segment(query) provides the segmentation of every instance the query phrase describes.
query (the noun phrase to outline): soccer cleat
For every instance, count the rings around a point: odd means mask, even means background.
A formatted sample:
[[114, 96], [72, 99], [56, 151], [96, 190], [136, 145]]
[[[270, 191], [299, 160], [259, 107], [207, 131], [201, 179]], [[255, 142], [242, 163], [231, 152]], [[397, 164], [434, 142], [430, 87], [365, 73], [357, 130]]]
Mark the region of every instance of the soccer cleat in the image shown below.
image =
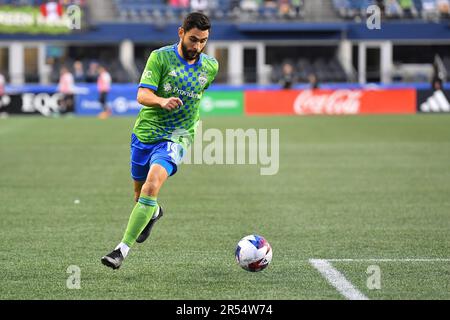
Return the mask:
[[121, 252], [120, 248], [119, 248], [101, 258], [101, 261], [104, 265], [109, 267], [113, 269], [118, 269], [121, 265], [124, 259], [124, 258]]
[[161, 207], [159, 206], [158, 205], [159, 214], [155, 219], [151, 219], [144, 229], [138, 237], [136, 241], [137, 243], [141, 243], [145, 241], [149, 236], [152, 229], [156, 221], [162, 217], [163, 215], [163, 211]]

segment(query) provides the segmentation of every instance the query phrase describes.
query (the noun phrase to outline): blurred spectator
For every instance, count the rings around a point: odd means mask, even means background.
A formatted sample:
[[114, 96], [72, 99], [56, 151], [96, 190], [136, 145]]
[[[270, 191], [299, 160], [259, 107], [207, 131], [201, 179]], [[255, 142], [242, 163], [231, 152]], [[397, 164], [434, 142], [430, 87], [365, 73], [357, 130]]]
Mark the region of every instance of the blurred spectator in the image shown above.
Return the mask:
[[208, 12], [208, 1], [206, 0], [192, 0], [190, 1], [191, 9], [192, 11], [201, 12]]
[[403, 80], [403, 75], [401, 67], [403, 67], [402, 66], [401, 62], [397, 61], [394, 61], [393, 63], [392, 76], [392, 81], [395, 82], [402, 82]]
[[279, 15], [284, 18], [288, 18], [289, 17], [291, 12], [290, 1], [288, 0], [280, 0], [279, 3], [279, 8], [278, 6], [279, 11]]
[[282, 75], [280, 81], [280, 83], [283, 89], [288, 89], [292, 88], [292, 87], [296, 81], [294, 70], [294, 67], [289, 63], [284, 63], [282, 67]]
[[86, 77], [86, 82], [90, 82], [91, 83], [96, 82], [99, 72], [99, 64], [96, 62], [91, 62], [89, 65], [89, 66]]
[[441, 79], [438, 77], [433, 77], [432, 82], [432, 87], [433, 91], [443, 90], [442, 89], [443, 83], [442, 79]]
[[6, 80], [2, 72], [0, 72], [0, 107], [2, 103], [2, 101], [1, 97], [2, 98], [5, 92], [5, 88]]
[[435, 61], [433, 64], [433, 69], [432, 84], [432, 88], [434, 91], [441, 90], [442, 90], [443, 84], [443, 76], [441, 72], [439, 70], [439, 66], [436, 60]]
[[229, 0], [229, 7], [230, 11], [239, 10], [240, 6], [240, 0]]
[[277, 8], [278, 6], [277, 2], [274, 0], [265, 0], [264, 3], [264, 7], [269, 8]]
[[225, 12], [224, 16], [234, 19], [234, 18], [238, 18], [240, 15], [240, 0], [229, 0], [228, 5], [228, 7], [220, 8], [225, 11]]
[[252, 12], [256, 12], [258, 9], [260, 5], [259, 1], [255, 0], [242, 0], [240, 3], [240, 7], [243, 11]]
[[78, 60], [76, 61], [75, 61], [73, 65], [74, 71], [74, 78], [76, 82], [85, 82], [86, 80], [86, 79], [82, 62]]
[[110, 92], [112, 79], [109, 73], [104, 66], [99, 66], [98, 71], [99, 69], [99, 75], [97, 81], [97, 87], [99, 94], [99, 101], [102, 107], [103, 111], [99, 114], [99, 118], [103, 119], [108, 118], [111, 114], [112, 112], [108, 105], [107, 101], [109, 92]]
[[417, 11], [414, 5], [413, 0], [399, 0], [399, 4], [403, 12], [405, 18], [412, 18], [417, 16]]
[[303, 10], [304, 4], [304, 0], [291, 0], [291, 5], [294, 10], [295, 14], [295, 15], [297, 18], [301, 17], [302, 12]]
[[401, 17], [402, 15], [402, 9], [396, 0], [386, 0], [385, 6], [385, 10], [386, 16], [391, 18], [394, 17]]
[[317, 77], [314, 73], [312, 73], [308, 75], [308, 80], [310, 87], [310, 89], [318, 89], [319, 87], [319, 85]]
[[442, 17], [449, 18], [450, 14], [450, 1], [448, 0], [437, 0], [437, 4], [438, 10], [439, 12]]
[[62, 67], [60, 71], [60, 77], [58, 85], [58, 92], [62, 94], [62, 98], [60, 104], [61, 109], [61, 113], [74, 113], [74, 88], [75, 90], [74, 82], [74, 78], [67, 67]]
[[54, 83], [57, 82], [59, 78], [59, 73], [57, 76], [53, 77], [54, 72], [55, 74], [54, 65], [54, 58], [52, 57], [45, 57], [45, 62], [42, 67], [41, 72], [42, 77], [41, 79], [41, 83], [44, 84]]

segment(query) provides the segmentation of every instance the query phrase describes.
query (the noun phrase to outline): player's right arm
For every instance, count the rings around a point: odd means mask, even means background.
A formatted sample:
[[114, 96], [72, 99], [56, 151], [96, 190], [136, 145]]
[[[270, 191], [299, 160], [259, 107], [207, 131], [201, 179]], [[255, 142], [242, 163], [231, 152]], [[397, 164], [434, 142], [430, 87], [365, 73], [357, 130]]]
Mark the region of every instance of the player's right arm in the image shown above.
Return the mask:
[[153, 51], [147, 61], [146, 66], [141, 77], [137, 98], [138, 103], [147, 107], [160, 107], [167, 110], [172, 110], [177, 108], [183, 104], [183, 103], [179, 98], [173, 97], [166, 98], [160, 97], [155, 94], [160, 84], [160, 81], [164, 71], [164, 67], [160, 60], [160, 58], [158, 55], [158, 51]]
[[182, 100], [176, 97], [164, 98], [157, 96], [152, 90], [148, 88], [140, 87], [138, 91], [137, 99], [138, 103], [147, 107], [159, 107], [170, 111], [177, 108], [183, 104]]

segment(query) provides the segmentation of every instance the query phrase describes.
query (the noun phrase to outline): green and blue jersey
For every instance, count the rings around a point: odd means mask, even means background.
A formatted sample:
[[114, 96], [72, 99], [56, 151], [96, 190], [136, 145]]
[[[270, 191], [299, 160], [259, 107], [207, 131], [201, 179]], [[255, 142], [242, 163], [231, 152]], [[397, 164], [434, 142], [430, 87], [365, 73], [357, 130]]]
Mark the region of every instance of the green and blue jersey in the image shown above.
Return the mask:
[[140, 141], [144, 143], [153, 143], [165, 140], [169, 140], [182, 145], [186, 149], [193, 140], [199, 119], [200, 101], [204, 92], [213, 81], [218, 71], [218, 64], [217, 60], [202, 53], [196, 63], [190, 64], [179, 55], [176, 44], [158, 49], [151, 53], [141, 77], [139, 87], [152, 89], [157, 96], [165, 98], [178, 97], [183, 101], [183, 105], [177, 109], [170, 111], [157, 107], [143, 106], [136, 121], [133, 131]]

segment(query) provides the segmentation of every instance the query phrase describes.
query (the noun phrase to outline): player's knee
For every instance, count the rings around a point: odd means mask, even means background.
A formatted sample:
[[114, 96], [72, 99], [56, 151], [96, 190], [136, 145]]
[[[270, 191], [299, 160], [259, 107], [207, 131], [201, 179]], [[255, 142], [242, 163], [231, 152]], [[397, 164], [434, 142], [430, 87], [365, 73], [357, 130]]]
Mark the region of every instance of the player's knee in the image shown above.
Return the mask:
[[157, 196], [157, 194], [160, 188], [160, 184], [159, 181], [148, 181], [146, 182], [145, 182], [142, 188], [141, 193], [142, 193], [149, 196]]

